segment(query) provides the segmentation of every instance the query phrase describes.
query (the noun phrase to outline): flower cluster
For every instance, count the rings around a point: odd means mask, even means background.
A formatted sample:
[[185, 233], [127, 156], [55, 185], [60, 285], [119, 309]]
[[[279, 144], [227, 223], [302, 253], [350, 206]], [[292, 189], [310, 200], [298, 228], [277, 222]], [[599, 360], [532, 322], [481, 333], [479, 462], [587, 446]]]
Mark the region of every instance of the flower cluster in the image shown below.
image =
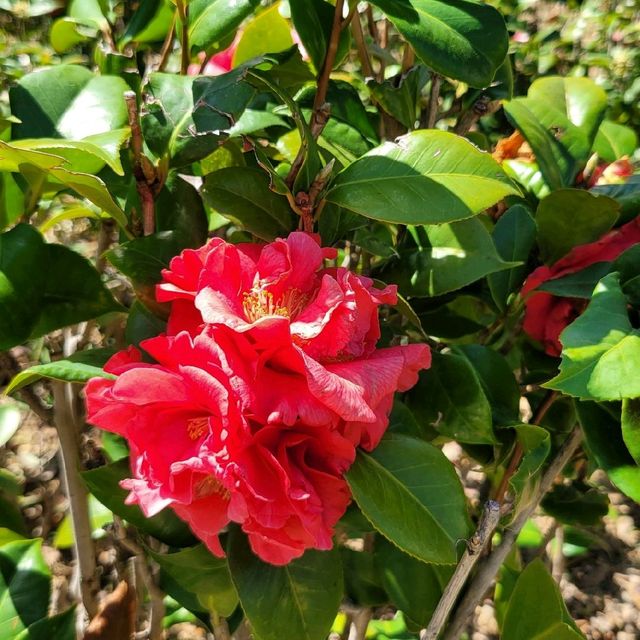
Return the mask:
[[640, 243], [640, 216], [626, 224], [608, 233], [598, 241], [573, 248], [569, 253], [551, 266], [541, 266], [532, 272], [525, 282], [521, 292], [526, 307], [523, 328], [528, 335], [542, 343], [546, 352], [552, 356], [560, 356], [562, 348], [559, 339], [561, 332], [586, 308], [586, 300], [558, 296], [542, 291], [536, 291], [543, 283], [582, 271], [585, 268], [600, 262], [611, 262], [632, 246]]
[[130, 492], [128, 502], [138, 504], [149, 517], [166, 507], [172, 508], [217, 555], [223, 555], [218, 534], [230, 521], [241, 524], [255, 553], [270, 563], [285, 564], [309, 548], [330, 549], [334, 526], [345, 510], [351, 497], [344, 474], [354, 460], [356, 447], [374, 449], [386, 429], [394, 392], [408, 390], [431, 361], [427, 345], [417, 344], [376, 349], [380, 334], [378, 306], [396, 303], [396, 287], [376, 288], [372, 280], [341, 268], [324, 268], [325, 259], [335, 258], [335, 250], [322, 248], [313, 235], [297, 232], [268, 244], [231, 244], [216, 238], [198, 250], [186, 250], [172, 261], [156, 291], [158, 301], [172, 304], [167, 333], [142, 342], [142, 351], [132, 348], [113, 357], [104, 368], [117, 378], [90, 380], [86, 390], [89, 422], [125, 437], [130, 445], [133, 478], [122, 483]]

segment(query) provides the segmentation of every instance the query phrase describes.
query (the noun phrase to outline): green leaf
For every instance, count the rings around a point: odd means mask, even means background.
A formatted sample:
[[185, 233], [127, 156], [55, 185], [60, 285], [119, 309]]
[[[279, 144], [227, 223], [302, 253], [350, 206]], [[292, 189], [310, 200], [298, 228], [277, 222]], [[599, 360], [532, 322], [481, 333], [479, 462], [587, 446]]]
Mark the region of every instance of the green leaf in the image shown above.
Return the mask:
[[472, 86], [481, 88], [490, 85], [498, 68], [504, 63], [508, 48], [508, 35], [502, 15], [491, 6], [468, 0], [450, 0], [446, 2], [439, 0], [373, 0], [373, 4], [381, 9], [415, 50], [418, 57], [428, 66], [442, 75], [460, 80]]
[[573, 185], [576, 177], [588, 160], [595, 137], [607, 106], [606, 93], [590, 79], [575, 77], [547, 77], [538, 79], [530, 86], [527, 98], [517, 98], [504, 104], [505, 113], [514, 126], [519, 129], [533, 150], [541, 172], [549, 188], [553, 190]]
[[425, 67], [418, 65], [405, 72], [379, 82], [373, 79], [367, 79], [367, 86], [372, 96], [382, 109], [392, 116], [409, 130], [414, 129], [419, 116], [421, 106], [420, 102], [422, 89], [429, 80], [429, 73]]
[[476, 344], [457, 346], [454, 350], [466, 358], [472, 366], [479, 380], [485, 395], [492, 409], [493, 422], [503, 426], [513, 424], [519, 420], [520, 387], [506, 359], [500, 353], [488, 347]]
[[128, 22], [127, 27], [122, 39], [118, 42], [120, 50], [130, 42], [142, 43], [155, 42], [163, 40], [171, 27], [175, 10], [170, 0], [142, 0], [134, 14]]
[[543, 291], [558, 296], [589, 299], [590, 298], [597, 283], [610, 272], [615, 269], [610, 262], [597, 262], [577, 272], [558, 278], [554, 278], [545, 282], [540, 286], [536, 288], [536, 291]]
[[270, 190], [268, 177], [263, 171], [248, 167], [228, 167], [205, 176], [202, 192], [205, 202], [217, 211], [263, 240], [270, 241], [279, 236], [285, 235], [294, 228], [294, 215], [286, 198]]
[[[324, 0], [289, 0], [289, 4], [293, 25], [303, 45], [318, 74], [322, 69], [332, 29], [334, 11], [334, 7]], [[350, 41], [350, 29], [343, 29], [340, 34], [334, 67], [343, 59], [348, 52]]]
[[114, 76], [97, 76], [84, 67], [63, 64], [47, 67], [25, 76], [10, 91], [11, 111], [22, 123], [12, 125], [12, 139], [17, 140], [25, 138], [64, 138], [78, 140], [91, 135], [103, 133], [124, 127], [127, 123], [127, 114], [123, 94], [130, 88], [122, 78]]
[[489, 274], [516, 266], [515, 262], [504, 262], [498, 254], [488, 231], [478, 217], [454, 223], [429, 226], [424, 229], [426, 240], [419, 249], [401, 250], [399, 259], [390, 261], [382, 272], [385, 280], [397, 283], [403, 295], [420, 297], [436, 296], [459, 289]]
[[544, 496], [541, 505], [545, 512], [560, 522], [565, 524], [595, 526], [601, 523], [604, 516], [608, 513], [609, 505], [609, 500], [606, 494], [593, 487], [587, 485], [580, 481], [574, 481], [570, 484], [555, 485], [551, 491]]
[[149, 555], [185, 590], [196, 596], [203, 610], [213, 611], [226, 618], [232, 614], [238, 603], [238, 595], [232, 582], [226, 558], [216, 558], [202, 544], [191, 548], [184, 549], [176, 553], [166, 554], [157, 553], [148, 549]]
[[640, 243], [631, 247], [618, 256], [611, 267], [611, 271], [617, 271], [620, 275], [620, 281], [622, 289], [630, 303], [636, 307], [640, 307]]
[[584, 637], [578, 630], [563, 601], [558, 586], [549, 574], [541, 560], [537, 559], [528, 565], [519, 577], [509, 602], [501, 637], [505, 640], [576, 640]]
[[289, 24], [279, 13], [280, 1], [275, 3], [254, 16], [245, 26], [234, 53], [232, 63], [234, 67], [265, 53], [276, 53], [289, 49], [293, 44]]
[[613, 122], [605, 119], [601, 124], [595, 139], [593, 147], [593, 151], [606, 162], [613, 162], [625, 156], [632, 156], [638, 145], [638, 139], [634, 130], [630, 127]]
[[575, 402], [580, 423], [584, 434], [586, 447], [591, 457], [600, 468], [604, 470], [617, 488], [636, 502], [640, 502], [640, 469], [625, 445], [619, 419], [615, 417], [603, 406], [593, 402]]
[[302, 640], [319, 640], [328, 634], [339, 607], [343, 592], [343, 573], [337, 548], [327, 552], [309, 550], [301, 557], [284, 566], [276, 566], [263, 562], [253, 554], [245, 535], [235, 526], [230, 532], [227, 548], [228, 560], [232, 578], [238, 592], [243, 609], [251, 625], [253, 635], [256, 640], [280, 640], [284, 638], [294, 638]]
[[602, 185], [593, 187], [590, 192], [596, 194], [605, 195], [614, 199], [619, 203], [621, 208], [620, 215], [620, 222], [623, 223], [629, 221], [637, 216], [640, 205], [640, 175], [633, 175], [627, 179], [624, 184]]
[[149, 310], [137, 299], [133, 304], [130, 310], [125, 331], [125, 338], [127, 343], [139, 346], [140, 342], [144, 340], [166, 332], [166, 322], [155, 315]]
[[[527, 505], [533, 493], [539, 482], [539, 472], [550, 452], [551, 446], [549, 433], [546, 429], [535, 425], [522, 424], [514, 426], [517, 441], [521, 446], [524, 453], [517, 470], [512, 476], [509, 482], [510, 489], [513, 494], [518, 507]], [[515, 516], [517, 509], [513, 515]]]
[[58, 53], [64, 53], [78, 45], [86, 43], [97, 37], [98, 31], [94, 23], [84, 22], [68, 17], [64, 17], [58, 19], [53, 22], [49, 35], [50, 42], [54, 49]]
[[[18, 429], [22, 420], [22, 413], [17, 404], [4, 404], [0, 405], [0, 447], [3, 447], [13, 436]], [[4, 393], [9, 393], [6, 389]]]
[[372, 453], [358, 452], [356, 459], [346, 476], [357, 504], [378, 531], [405, 552], [423, 561], [438, 564], [453, 564], [457, 561], [456, 541], [466, 537], [469, 529], [464, 496], [460, 482], [451, 464], [439, 449], [425, 442], [397, 434], [387, 434]]
[[62, 613], [51, 617], [41, 619], [30, 626], [16, 637], [15, 640], [51, 640], [53, 637], [56, 640], [76, 640], [76, 623], [77, 613], [74, 605]]
[[103, 2], [100, 0], [70, 0], [67, 7], [67, 14], [74, 19], [81, 20], [94, 23], [99, 29], [104, 30], [109, 29], [109, 24], [105, 16], [106, 10], [103, 9]]
[[216, 49], [227, 37], [232, 35], [244, 19], [250, 15], [259, 4], [259, 0], [236, 0], [231, 2], [227, 0], [192, 0], [189, 4], [189, 43], [192, 50], [205, 50]]
[[439, 601], [443, 591], [453, 573], [453, 567], [445, 565], [427, 564], [401, 551], [396, 547], [383, 539], [376, 539], [375, 558], [384, 587], [395, 606], [402, 611], [405, 615], [416, 627], [423, 628], [428, 624]]
[[542, 259], [548, 264], [552, 264], [568, 253], [573, 247], [589, 243], [599, 239], [612, 228], [619, 215], [619, 206], [616, 201], [605, 196], [596, 196], [586, 191], [577, 189], [561, 189], [552, 193], [541, 201], [536, 212], [536, 223], [538, 230], [538, 242]]
[[442, 354], [433, 352], [431, 368], [421, 373], [417, 385], [407, 394], [406, 402], [421, 425], [428, 425], [441, 435], [469, 444], [497, 444], [492, 425], [492, 410], [477, 373], [467, 357], [451, 354]]
[[138, 506], [124, 504], [128, 492], [119, 486], [119, 481], [132, 476], [128, 459], [122, 459], [117, 462], [81, 473], [89, 490], [98, 500], [115, 514], [121, 517], [131, 524], [161, 541], [172, 546], [187, 546], [194, 543], [194, 538], [187, 525], [170, 510], [166, 509], [151, 518], [146, 518]]
[[620, 288], [619, 275], [614, 273], [606, 276], [597, 286], [587, 310], [562, 332], [560, 338], [563, 348], [559, 374], [543, 386], [583, 399], [606, 400], [619, 400], [626, 397], [640, 397], [640, 379], [635, 373], [635, 368], [640, 359], [640, 332], [633, 329], [627, 314], [626, 300]]
[[41, 548], [42, 540], [16, 540], [0, 547], [0, 637], [10, 640], [15, 639], [18, 634], [31, 624], [46, 617], [49, 604], [50, 584], [50, 573], [42, 557]]
[[345, 546], [339, 547], [343, 565], [345, 585], [345, 596], [355, 603], [361, 606], [379, 606], [388, 602], [388, 596], [382, 586], [381, 577], [375, 562], [379, 545], [384, 539], [380, 538], [375, 541], [376, 553], [365, 551], [356, 551]]
[[412, 132], [393, 141], [388, 141], [364, 155], [338, 174], [326, 197], [329, 201], [367, 217], [389, 222], [408, 224], [436, 224], [469, 218], [496, 203], [507, 195], [518, 193], [516, 188], [502, 171], [496, 161], [488, 154], [479, 150], [468, 141], [453, 134], [435, 130], [423, 130]]
[[44, 364], [32, 366], [22, 371], [15, 376], [7, 387], [5, 393], [9, 394], [13, 393], [23, 387], [33, 383], [43, 378], [84, 384], [93, 377], [100, 377], [110, 379], [114, 379], [114, 376], [103, 371], [102, 367], [66, 359]]
[[624, 399], [622, 405], [622, 417], [621, 421], [622, 431], [622, 437], [627, 448], [638, 465], [640, 465], [640, 399], [636, 398], [634, 399]]
[[498, 220], [493, 231], [493, 239], [498, 255], [506, 262], [517, 262], [524, 263], [519, 266], [489, 274], [488, 283], [494, 300], [500, 309], [504, 311], [509, 295], [520, 288], [526, 276], [527, 270], [526, 263], [536, 238], [536, 225], [527, 207], [519, 203], [509, 208]]

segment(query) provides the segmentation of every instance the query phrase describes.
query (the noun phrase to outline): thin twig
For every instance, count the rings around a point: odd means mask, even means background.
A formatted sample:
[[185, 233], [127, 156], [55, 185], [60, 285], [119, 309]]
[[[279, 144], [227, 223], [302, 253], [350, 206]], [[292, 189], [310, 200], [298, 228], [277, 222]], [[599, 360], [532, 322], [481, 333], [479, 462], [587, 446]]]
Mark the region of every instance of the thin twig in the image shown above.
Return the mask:
[[431, 84], [426, 122], [426, 128], [430, 129], [434, 128], [437, 120], [440, 90], [442, 81], [442, 75], [433, 72], [431, 80]]
[[353, 620], [352, 624], [354, 629], [353, 640], [365, 640], [367, 630], [370, 621], [373, 615], [372, 609], [368, 607], [357, 610], [359, 611], [353, 615]]
[[54, 419], [60, 443], [61, 468], [66, 487], [74, 536], [74, 548], [79, 571], [81, 600], [90, 619], [94, 617], [98, 610], [96, 595], [98, 591], [94, 545], [91, 535], [92, 530], [88, 510], [88, 493], [80, 477], [80, 464], [78, 426], [74, 408], [75, 392], [70, 383], [54, 381], [52, 385], [54, 400]]
[[454, 128], [454, 133], [461, 136], [466, 135], [480, 118], [491, 114], [497, 111], [501, 105], [501, 101], [498, 100], [490, 101], [488, 97], [483, 96], [475, 102], [472, 107], [462, 114]]
[[187, 0], [176, 0], [177, 12], [181, 22], [181, 34], [180, 38], [181, 46], [181, 75], [187, 75], [190, 62], [189, 28], [188, 17], [188, 5]]
[[354, 17], [358, 12], [358, 2], [355, 0], [349, 10], [347, 17], [342, 21], [341, 26], [341, 30], [346, 29], [354, 18]]
[[128, 90], [124, 95], [127, 108], [128, 120], [131, 131], [131, 146], [134, 157], [134, 164], [133, 171], [136, 182], [136, 187], [141, 203], [143, 223], [143, 232], [145, 236], [153, 233], [155, 229], [155, 214], [153, 185], [156, 181], [156, 173], [153, 166], [143, 152], [143, 138], [139, 118], [136, 93]]
[[314, 111], [318, 110], [325, 104], [330, 76], [335, 61], [338, 48], [340, 33], [342, 25], [342, 17], [344, 5], [344, 0], [336, 0], [332, 29], [321, 73], [318, 79], [317, 88], [313, 106]]
[[466, 594], [456, 610], [443, 640], [458, 640], [475, 608], [491, 585], [495, 577], [516, 541], [517, 537], [525, 524], [537, 507], [542, 498], [550, 488], [557, 476], [568, 462], [580, 443], [582, 438], [581, 428], [575, 426], [543, 475], [540, 483], [529, 503], [515, 518], [512, 524], [505, 530], [501, 544], [482, 562], [474, 578], [470, 583]]
[[564, 541], [564, 528], [560, 523], [557, 527], [555, 532], [554, 547], [551, 558], [552, 562], [552, 575], [555, 581], [560, 585], [564, 570], [564, 555], [563, 551]]
[[219, 616], [215, 611], [211, 613], [211, 620], [213, 633], [215, 640], [231, 640], [231, 636], [228, 624], [226, 618]]
[[[364, 37], [364, 36], [359, 14], [351, 23], [352, 34], [355, 41], [358, 55], [361, 65], [364, 77], [373, 77], [374, 73]], [[353, 0], [355, 6], [357, 7], [357, 1]]]
[[501, 510], [498, 503], [490, 500], [485, 505], [482, 516], [475, 533], [469, 541], [465, 552], [445, 589], [426, 630], [421, 631], [420, 640], [435, 640], [442, 630], [451, 610], [467, 580], [469, 574], [480, 557], [482, 551], [490, 539], [500, 519]]
[[[512, 455], [508, 466], [494, 495], [494, 500], [502, 504], [510, 481], [517, 469], [524, 455], [524, 450], [520, 442], [517, 442]], [[537, 408], [528, 424], [538, 425], [542, 420], [551, 406], [558, 397], [558, 393], [554, 391], [549, 391]]]
[[166, 67], [171, 53], [173, 49], [173, 42], [175, 35], [177, 16], [177, 12], [174, 12], [170, 28], [165, 38], [160, 54], [160, 60], [158, 66], [158, 71], [162, 72]]

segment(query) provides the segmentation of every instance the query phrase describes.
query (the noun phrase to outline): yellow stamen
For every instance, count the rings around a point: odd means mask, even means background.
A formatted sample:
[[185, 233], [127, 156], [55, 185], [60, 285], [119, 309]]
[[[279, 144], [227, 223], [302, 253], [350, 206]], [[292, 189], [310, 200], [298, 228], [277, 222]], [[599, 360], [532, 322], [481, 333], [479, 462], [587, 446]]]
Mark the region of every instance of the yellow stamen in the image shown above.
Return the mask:
[[195, 497], [199, 499], [216, 494], [221, 495], [224, 499], [228, 499], [230, 496], [230, 492], [222, 486], [222, 484], [213, 476], [207, 476], [195, 486]]
[[275, 299], [272, 293], [261, 288], [257, 287], [244, 293], [243, 302], [243, 308], [246, 319], [250, 322], [254, 322], [263, 317], [268, 316], [277, 316], [286, 317], [292, 320], [302, 311], [308, 301], [309, 296], [293, 288], [286, 291], [279, 299]]
[[194, 441], [198, 439], [202, 436], [208, 431], [209, 427], [209, 419], [206, 417], [200, 417], [196, 418], [193, 418], [187, 421], [187, 433], [189, 438]]

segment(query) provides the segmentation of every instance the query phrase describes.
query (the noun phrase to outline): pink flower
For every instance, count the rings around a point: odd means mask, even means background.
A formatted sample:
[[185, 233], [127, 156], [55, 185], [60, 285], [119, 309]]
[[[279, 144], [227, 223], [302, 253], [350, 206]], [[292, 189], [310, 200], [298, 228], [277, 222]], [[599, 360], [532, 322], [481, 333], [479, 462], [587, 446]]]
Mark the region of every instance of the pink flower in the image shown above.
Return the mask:
[[92, 379], [86, 389], [89, 422], [125, 437], [130, 444], [133, 478], [122, 483], [130, 492], [128, 503], [138, 503], [147, 517], [169, 506], [186, 521], [215, 555], [224, 555], [217, 535], [231, 520], [239, 523], [248, 535], [252, 548], [262, 559], [275, 564], [285, 564], [309, 548], [330, 549], [334, 525], [343, 514], [351, 497], [343, 475], [355, 457], [354, 445], [339, 433], [298, 422], [290, 426], [256, 423], [251, 407], [256, 363], [242, 343], [234, 350], [226, 343], [224, 353], [208, 334], [192, 338], [185, 332], [173, 337], [159, 337], [143, 342], [142, 347], [158, 364], [145, 364], [136, 348], [116, 355], [104, 369], [119, 376], [114, 380]]
[[544, 283], [580, 271], [593, 264], [600, 262], [611, 262], [627, 249], [640, 242], [640, 216], [619, 228], [610, 232], [598, 241], [573, 248], [568, 254], [551, 266], [541, 266], [532, 272], [525, 282], [521, 294], [525, 302], [525, 312], [523, 328], [528, 335], [542, 343], [548, 355], [557, 356], [561, 354], [562, 348], [559, 337], [565, 327], [584, 311], [586, 300], [556, 296], [536, 289]]

